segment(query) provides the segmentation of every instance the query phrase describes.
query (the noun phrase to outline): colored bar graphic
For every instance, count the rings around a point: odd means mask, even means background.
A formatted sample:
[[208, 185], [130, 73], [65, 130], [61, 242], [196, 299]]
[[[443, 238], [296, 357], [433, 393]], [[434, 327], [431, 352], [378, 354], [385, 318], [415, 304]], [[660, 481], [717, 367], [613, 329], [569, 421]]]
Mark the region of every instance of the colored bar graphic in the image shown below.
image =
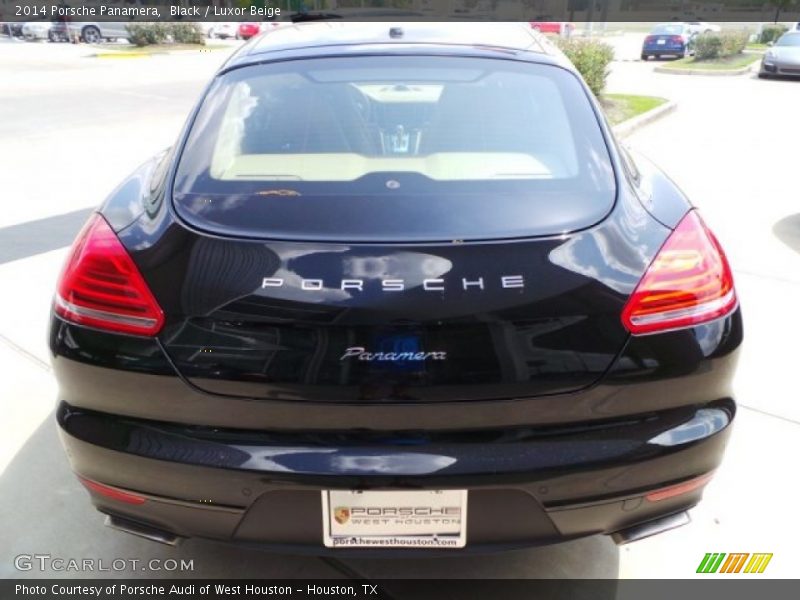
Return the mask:
[[770, 561], [773, 555], [772, 553], [757, 553], [753, 554], [747, 553], [706, 553], [697, 568], [696, 573], [724, 573], [728, 574], [741, 572], [744, 566], [744, 573], [763, 573]]

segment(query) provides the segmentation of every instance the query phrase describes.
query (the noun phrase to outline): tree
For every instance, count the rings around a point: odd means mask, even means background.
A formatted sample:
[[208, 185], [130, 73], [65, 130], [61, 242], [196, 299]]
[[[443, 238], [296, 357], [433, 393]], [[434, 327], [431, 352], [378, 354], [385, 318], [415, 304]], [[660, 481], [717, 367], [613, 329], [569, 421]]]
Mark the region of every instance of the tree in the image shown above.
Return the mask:
[[798, 4], [798, 0], [770, 0], [770, 4], [776, 8], [776, 14], [775, 12], [774, 22], [777, 23], [780, 17], [782, 11], [785, 11], [794, 6]]

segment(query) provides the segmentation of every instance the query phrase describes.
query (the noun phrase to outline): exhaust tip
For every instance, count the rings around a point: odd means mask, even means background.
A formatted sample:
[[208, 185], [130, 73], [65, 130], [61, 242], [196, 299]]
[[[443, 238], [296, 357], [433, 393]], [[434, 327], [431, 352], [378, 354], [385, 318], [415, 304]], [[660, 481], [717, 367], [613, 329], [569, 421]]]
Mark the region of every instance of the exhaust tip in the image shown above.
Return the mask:
[[676, 513], [621, 530], [612, 534], [612, 538], [617, 545], [621, 545], [636, 541], [686, 525], [690, 523], [691, 519], [687, 511]]
[[108, 527], [156, 542], [172, 546], [176, 546], [181, 542], [183, 538], [173, 533], [157, 527], [115, 515], [107, 515], [104, 524]]

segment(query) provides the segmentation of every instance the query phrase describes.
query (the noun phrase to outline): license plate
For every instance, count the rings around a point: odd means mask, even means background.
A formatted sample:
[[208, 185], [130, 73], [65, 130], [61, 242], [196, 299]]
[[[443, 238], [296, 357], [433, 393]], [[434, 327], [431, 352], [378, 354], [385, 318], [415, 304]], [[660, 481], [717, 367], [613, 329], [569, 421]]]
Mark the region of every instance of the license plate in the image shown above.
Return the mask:
[[467, 490], [427, 490], [423, 491], [322, 491], [324, 546], [334, 548], [361, 547], [450, 548], [463, 548], [466, 543]]
[[663, 39], [659, 39], [658, 41], [657, 39], [657, 44], [662, 45], [664, 45], [666, 42], [667, 41]]

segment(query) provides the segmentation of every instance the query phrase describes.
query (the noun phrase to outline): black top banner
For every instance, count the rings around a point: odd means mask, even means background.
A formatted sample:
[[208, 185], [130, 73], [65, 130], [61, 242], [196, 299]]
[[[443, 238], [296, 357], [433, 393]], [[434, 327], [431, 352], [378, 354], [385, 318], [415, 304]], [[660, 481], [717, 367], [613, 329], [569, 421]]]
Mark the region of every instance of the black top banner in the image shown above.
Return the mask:
[[351, 21], [529, 21], [552, 22], [646, 22], [669, 21], [744, 22], [800, 22], [800, 0], [0, 0], [0, 22], [47, 20], [97, 21], [104, 22], [133, 21], [222, 21], [235, 22], [258, 21], [300, 21], [316, 19], [341, 19]]

